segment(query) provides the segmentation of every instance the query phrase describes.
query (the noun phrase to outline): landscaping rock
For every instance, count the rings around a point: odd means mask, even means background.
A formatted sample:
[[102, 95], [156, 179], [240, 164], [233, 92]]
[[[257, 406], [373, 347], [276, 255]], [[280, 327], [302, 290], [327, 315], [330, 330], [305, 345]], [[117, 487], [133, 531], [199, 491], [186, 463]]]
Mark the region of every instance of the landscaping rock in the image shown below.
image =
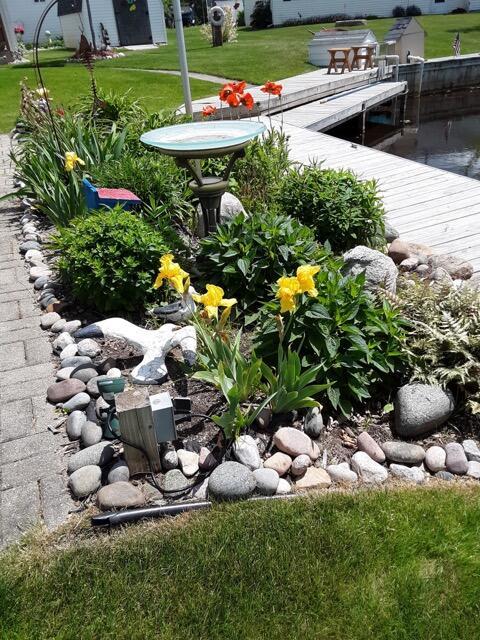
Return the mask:
[[331, 479], [327, 471], [319, 467], [309, 467], [301, 478], [297, 479], [295, 485], [295, 489], [300, 491], [302, 490], [328, 488], [331, 484]]
[[257, 445], [254, 439], [248, 435], [240, 435], [235, 441], [232, 448], [234, 456], [239, 462], [247, 467], [252, 471], [261, 467], [261, 460]]
[[291, 472], [292, 476], [299, 477], [303, 475], [306, 471], [312, 464], [311, 458], [307, 454], [303, 454], [296, 457], [291, 464]]
[[290, 468], [292, 464], [292, 458], [286, 454], [281, 452], [277, 452], [269, 458], [265, 460], [263, 464], [264, 468], [269, 468], [275, 470], [280, 477], [286, 474]]
[[86, 465], [73, 472], [69, 478], [69, 485], [74, 495], [78, 498], [84, 498], [97, 490], [101, 485], [101, 476], [102, 472], [100, 467], [95, 465]]
[[90, 358], [85, 356], [75, 356], [73, 357], [64, 359], [62, 362], [62, 368], [72, 367], [75, 368], [81, 364], [87, 364], [92, 362]]
[[416, 273], [421, 277], [427, 277], [431, 270], [429, 266], [424, 264], [420, 264], [416, 269]]
[[304, 432], [311, 438], [315, 439], [319, 438], [324, 428], [323, 418], [319, 407], [314, 407], [309, 409], [305, 417], [304, 422]]
[[87, 384], [87, 391], [93, 398], [97, 398], [100, 396], [100, 392], [98, 388], [98, 381], [107, 379], [107, 375], [102, 375], [90, 379]]
[[292, 486], [287, 479], [281, 478], [280, 477], [278, 487], [277, 485], [276, 495], [286, 495], [292, 493]]
[[411, 257], [402, 261], [399, 266], [399, 270], [403, 272], [410, 272], [416, 270], [419, 264], [419, 261], [417, 257]]
[[63, 329], [66, 324], [66, 320], [62, 318], [61, 318], [53, 324], [50, 329], [53, 333], [60, 333]]
[[343, 462], [343, 463], [332, 465], [328, 465], [326, 469], [333, 482], [338, 483], [347, 483], [345, 484], [356, 483], [358, 480], [358, 474], [352, 471], [348, 462]]
[[474, 269], [471, 263], [462, 259], [460, 257], [448, 255], [432, 255], [429, 259], [429, 263], [433, 269], [440, 268], [446, 271], [451, 278], [456, 279], [466, 280], [472, 277]]
[[81, 322], [78, 320], [74, 320], [70, 321], [67, 321], [62, 330], [65, 332], [72, 334], [76, 332], [81, 326]]
[[393, 441], [389, 441], [382, 444], [382, 448], [387, 459], [392, 462], [398, 463], [402, 465], [414, 465], [419, 464], [425, 459], [425, 451], [421, 446], [414, 444], [405, 442]]
[[346, 264], [345, 271], [347, 275], [355, 276], [363, 272], [365, 272], [366, 286], [372, 288], [381, 287], [392, 293], [396, 293], [396, 284], [398, 273], [397, 267], [390, 257], [376, 250], [363, 246], [357, 246], [344, 254], [343, 258]]
[[272, 417], [272, 411], [268, 407], [264, 407], [257, 416], [255, 420], [256, 425], [262, 429], [266, 429], [269, 425], [271, 421]]
[[431, 446], [426, 452], [425, 459], [424, 461], [426, 466], [432, 473], [436, 473], [439, 471], [445, 470], [446, 466], [446, 452], [442, 447], [438, 446]]
[[38, 265], [30, 268], [29, 273], [29, 281], [33, 282], [42, 276], [50, 277], [52, 275], [52, 271], [46, 265]]
[[115, 450], [113, 446], [110, 442], [104, 441], [81, 450], [70, 457], [68, 461], [68, 473], [70, 474], [79, 469], [88, 465], [97, 465], [102, 466], [109, 463], [112, 460]]
[[44, 329], [48, 329], [54, 325], [58, 320], [62, 320], [59, 314], [55, 312], [51, 312], [45, 314], [41, 316], [40, 324], [43, 330]]
[[206, 471], [213, 469], [217, 465], [217, 461], [214, 455], [210, 451], [207, 447], [201, 447], [199, 454], [199, 469]]
[[114, 367], [108, 370], [106, 375], [110, 378], [121, 378], [122, 376], [120, 369]]
[[172, 445], [165, 443], [161, 451], [161, 466], [164, 471], [168, 471], [174, 469], [178, 467], [178, 456], [176, 451]]
[[402, 480], [419, 484], [425, 482], [425, 475], [422, 469], [418, 467], [410, 467], [400, 464], [396, 464], [394, 463], [390, 465], [390, 471], [393, 476]]
[[73, 411], [68, 417], [66, 423], [66, 430], [68, 437], [72, 440], [76, 440], [80, 439], [83, 425], [87, 422], [86, 414], [81, 411]]
[[86, 421], [83, 425], [81, 431], [81, 437], [82, 443], [84, 447], [88, 447], [94, 445], [98, 443], [102, 440], [103, 434], [102, 428], [95, 423], [90, 421]]
[[119, 459], [111, 468], [108, 474], [107, 480], [109, 484], [122, 481], [127, 482], [130, 478], [130, 472], [127, 464], [124, 459]]
[[174, 469], [167, 471], [163, 477], [162, 486], [166, 493], [166, 497], [175, 497], [176, 494], [183, 492], [191, 487], [195, 481], [193, 478], [187, 479], [179, 469]]
[[183, 473], [187, 478], [191, 477], [196, 474], [199, 470], [199, 455], [195, 452], [189, 451], [185, 449], [178, 449], [177, 452], [179, 466]]
[[90, 401], [90, 397], [87, 393], [83, 392], [77, 394], [71, 398], [67, 402], [62, 405], [62, 408], [69, 413], [76, 410], [80, 410], [85, 409], [88, 405]]
[[60, 381], [61, 380], [65, 380], [69, 379], [71, 374], [75, 369], [74, 367], [65, 367], [63, 368], [58, 370], [56, 374], [56, 379]]
[[65, 359], [73, 357], [77, 355], [78, 349], [76, 344], [69, 344], [60, 352], [59, 356], [61, 361], [65, 360]]
[[97, 500], [99, 508], [104, 511], [112, 509], [117, 509], [142, 506], [145, 502], [145, 498], [141, 490], [128, 482], [120, 481], [104, 486], [98, 491]]
[[101, 419], [105, 413], [109, 411], [110, 407], [109, 403], [102, 397], [98, 397], [96, 400], [95, 404], [95, 408], [96, 416]]
[[35, 280], [34, 283], [34, 288], [37, 290], [39, 290], [43, 288], [43, 287], [48, 281], [49, 280], [47, 276], [41, 276]]
[[59, 353], [69, 345], [75, 342], [73, 338], [70, 334], [66, 333], [62, 333], [53, 341], [52, 346], [55, 352]]
[[389, 223], [385, 221], [385, 238], [388, 244], [394, 241], [395, 239], [399, 238], [400, 234], [398, 230]]
[[368, 432], [364, 431], [358, 435], [357, 440], [357, 446], [359, 450], [364, 452], [371, 458], [375, 461], [381, 464], [381, 463], [385, 462], [385, 454], [381, 447], [377, 443]]
[[431, 275], [431, 279], [436, 282], [440, 282], [440, 283], [449, 285], [453, 284], [453, 280], [446, 270], [442, 268], [438, 267], [438, 268], [432, 270]]
[[467, 473], [468, 467], [468, 461], [462, 445], [456, 442], [452, 442], [445, 445], [446, 457], [446, 466], [448, 471], [457, 475], [463, 475]]
[[255, 470], [254, 469], [253, 473], [256, 483], [256, 488], [260, 494], [265, 495], [273, 495], [276, 493], [280, 478], [278, 474], [274, 469], [266, 468], [259, 468]]
[[376, 462], [363, 451], [357, 451], [352, 457], [352, 468], [364, 482], [371, 484], [377, 484], [385, 482], [388, 477], [388, 473], [387, 469]]
[[472, 460], [468, 462], [467, 474], [466, 475], [475, 479], [480, 479], [480, 462]]
[[252, 472], [244, 465], [237, 462], [228, 461], [221, 464], [215, 468], [209, 478], [208, 489], [209, 495], [219, 500], [227, 500], [247, 498], [252, 494], [256, 486], [255, 478]]
[[80, 380], [86, 384], [94, 377], [98, 377], [98, 373], [96, 369], [92, 367], [88, 367], [90, 368], [85, 368], [74, 370], [72, 374], [71, 373], [71, 378]]
[[56, 404], [57, 403], [65, 402], [77, 394], [83, 392], [86, 388], [84, 383], [80, 380], [68, 379], [63, 381], [54, 383], [47, 388], [47, 397], [49, 401]]
[[410, 258], [413, 252], [411, 250], [409, 244], [397, 238], [393, 240], [388, 249], [388, 256], [393, 260], [395, 264], [399, 264], [403, 261]]
[[461, 442], [466, 455], [468, 461], [480, 462], [480, 450], [477, 444], [474, 440], [468, 439]]
[[455, 479], [455, 476], [451, 473], [450, 472], [445, 470], [438, 471], [440, 472], [435, 473], [435, 477], [445, 481], [451, 481]]
[[101, 352], [101, 348], [99, 344], [94, 340], [90, 338], [85, 338], [87, 339], [81, 340], [78, 344], [78, 351], [79, 355], [88, 356], [92, 358], [96, 356]]
[[452, 394], [448, 391], [443, 390], [440, 386], [423, 384], [407, 384], [399, 389], [395, 403], [395, 431], [402, 437], [411, 438], [428, 433], [439, 427], [447, 421], [454, 409], [454, 402]]
[[197, 500], [202, 500], [202, 501], [207, 499], [208, 491], [208, 478], [205, 478], [202, 482], [193, 486], [191, 490], [188, 494], [188, 499]]
[[274, 434], [273, 441], [276, 447], [281, 451], [295, 457], [304, 454], [308, 455], [312, 460], [316, 460], [319, 455], [318, 447], [314, 447], [314, 444], [308, 435], [298, 429], [291, 427], [282, 427]]
[[40, 250], [42, 245], [35, 241], [27, 241], [22, 243], [21, 243], [19, 247], [20, 251], [22, 254], [26, 254], [29, 250]]

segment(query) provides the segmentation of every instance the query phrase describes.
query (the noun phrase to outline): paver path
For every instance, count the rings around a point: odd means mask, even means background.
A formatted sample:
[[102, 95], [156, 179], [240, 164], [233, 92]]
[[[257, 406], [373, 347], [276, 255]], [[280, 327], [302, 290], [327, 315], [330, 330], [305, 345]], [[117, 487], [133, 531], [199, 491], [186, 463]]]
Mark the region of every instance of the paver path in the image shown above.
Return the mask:
[[[46, 402], [46, 389], [55, 380], [51, 346], [47, 333], [41, 330], [39, 323], [41, 312], [35, 301], [33, 286], [29, 283], [27, 271], [18, 250], [21, 212], [16, 201], [0, 202], [0, 548], [17, 539], [33, 524], [40, 521], [50, 528], [64, 522], [73, 503], [66, 489], [65, 468], [60, 447], [62, 435], [53, 435], [47, 428], [58, 420], [53, 407]], [[9, 157], [10, 141], [7, 135], [0, 135], [0, 196], [12, 190], [11, 167]]]

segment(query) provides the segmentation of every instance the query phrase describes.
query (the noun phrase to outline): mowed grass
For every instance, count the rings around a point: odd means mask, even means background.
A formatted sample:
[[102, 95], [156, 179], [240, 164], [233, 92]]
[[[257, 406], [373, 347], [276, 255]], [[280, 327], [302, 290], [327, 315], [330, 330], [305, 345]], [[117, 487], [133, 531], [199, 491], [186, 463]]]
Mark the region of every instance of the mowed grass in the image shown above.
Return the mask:
[[[316, 69], [308, 64], [308, 44], [312, 37], [312, 31], [318, 31], [323, 27], [332, 28], [332, 24], [285, 27], [258, 31], [240, 29], [238, 33], [238, 42], [225, 45], [220, 48], [212, 48], [202, 37], [198, 27], [184, 29], [190, 70], [235, 79], [242, 79], [255, 84], [261, 84], [268, 80], [277, 80]], [[453, 55], [452, 43], [456, 33], [461, 32], [461, 53], [471, 53], [480, 51], [480, 12], [470, 14], [426, 16], [419, 17], [419, 21], [427, 32], [425, 53], [428, 58]], [[169, 44], [156, 49], [139, 52], [127, 52], [125, 57], [100, 63], [101, 65], [113, 67], [157, 69], [179, 69], [178, 56], [174, 30], [169, 30], [168, 34]], [[395, 20], [391, 18], [368, 21], [368, 28], [373, 30], [379, 42], [383, 41], [384, 37]]]
[[248, 640], [470, 640], [478, 637], [480, 598], [480, 494], [477, 487], [365, 491], [350, 495], [335, 493], [289, 501], [231, 504], [172, 520], [132, 526], [122, 532], [107, 533], [82, 541], [76, 526], [77, 542], [68, 544], [68, 536], [52, 541], [33, 540], [22, 550], [14, 548], [0, 556], [1, 639], [15, 640], [71, 639]]
[[[127, 71], [120, 69], [97, 68], [94, 75], [100, 88], [122, 92], [131, 90], [132, 97], [139, 98], [150, 112], [165, 108], [176, 108], [183, 103], [183, 97], [180, 78], [175, 76], [153, 73], [141, 70]], [[49, 65], [42, 68], [42, 75], [56, 107], [61, 105], [66, 107], [78, 105], [79, 98], [89, 91], [90, 81], [88, 73], [82, 65], [72, 64], [64, 64], [60, 66]], [[20, 83], [22, 79], [27, 78], [29, 86], [36, 87], [32, 67], [11, 67], [0, 69], [0, 132], [7, 132], [13, 127], [19, 112], [20, 98]], [[192, 95], [197, 98], [210, 95], [216, 91], [218, 86], [212, 83], [192, 79], [191, 83]], [[59, 63], [58, 59], [48, 61]]]

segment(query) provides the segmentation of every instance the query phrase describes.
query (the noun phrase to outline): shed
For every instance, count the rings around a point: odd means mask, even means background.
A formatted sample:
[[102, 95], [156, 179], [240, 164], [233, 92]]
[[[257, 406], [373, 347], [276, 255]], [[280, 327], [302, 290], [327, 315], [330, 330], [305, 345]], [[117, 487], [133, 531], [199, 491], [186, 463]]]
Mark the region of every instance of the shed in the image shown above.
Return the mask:
[[66, 47], [77, 48], [82, 34], [98, 49], [105, 48], [107, 44], [113, 47], [152, 44], [166, 44], [167, 38], [164, 10], [162, 0], [104, 0], [100, 2], [93, 0], [59, 0], [58, 7], [58, 14]]
[[309, 62], [315, 66], [324, 67], [328, 66], [330, 57], [327, 49], [336, 48], [348, 48], [353, 46], [372, 45], [377, 45], [377, 40], [374, 34], [371, 30], [346, 30], [326, 29], [315, 33], [313, 38], [308, 46], [309, 52]]
[[0, 0], [0, 64], [4, 64], [10, 62], [14, 59], [14, 53], [17, 49], [17, 43], [12, 22], [6, 6], [4, 0]]
[[397, 20], [385, 37], [385, 42], [387, 46], [386, 53], [391, 54], [399, 55], [401, 64], [407, 63], [408, 55], [424, 57], [424, 45], [425, 31], [419, 23], [414, 17], [402, 17]]

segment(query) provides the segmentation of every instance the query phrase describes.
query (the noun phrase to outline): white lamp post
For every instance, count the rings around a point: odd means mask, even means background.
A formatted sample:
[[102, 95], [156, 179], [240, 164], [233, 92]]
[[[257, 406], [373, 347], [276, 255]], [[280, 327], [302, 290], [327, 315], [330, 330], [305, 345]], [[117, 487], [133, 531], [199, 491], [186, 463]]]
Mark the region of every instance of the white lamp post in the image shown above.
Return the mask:
[[179, 59], [185, 106], [186, 115], [193, 115], [193, 111], [191, 93], [189, 79], [185, 42], [183, 30], [183, 25], [180, 0], [173, 0], [173, 9]]

